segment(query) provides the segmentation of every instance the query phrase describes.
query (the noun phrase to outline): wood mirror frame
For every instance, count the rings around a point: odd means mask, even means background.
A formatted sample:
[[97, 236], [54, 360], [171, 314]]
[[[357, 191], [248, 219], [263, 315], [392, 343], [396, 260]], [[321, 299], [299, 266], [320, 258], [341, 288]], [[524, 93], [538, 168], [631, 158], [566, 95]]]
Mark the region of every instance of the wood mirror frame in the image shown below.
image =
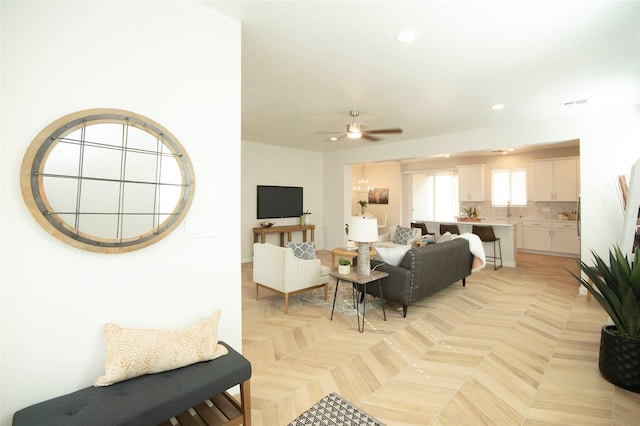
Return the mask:
[[75, 247], [93, 252], [116, 253], [133, 251], [150, 245], [162, 239], [175, 229], [185, 217], [193, 199], [195, 186], [193, 167], [186, 152], [175, 136], [153, 120], [132, 112], [115, 109], [91, 109], [70, 114], [60, 118], [43, 129], [30, 144], [23, 158], [20, 181], [22, 194], [28, 209], [40, 225], [49, 233], [60, 240]]

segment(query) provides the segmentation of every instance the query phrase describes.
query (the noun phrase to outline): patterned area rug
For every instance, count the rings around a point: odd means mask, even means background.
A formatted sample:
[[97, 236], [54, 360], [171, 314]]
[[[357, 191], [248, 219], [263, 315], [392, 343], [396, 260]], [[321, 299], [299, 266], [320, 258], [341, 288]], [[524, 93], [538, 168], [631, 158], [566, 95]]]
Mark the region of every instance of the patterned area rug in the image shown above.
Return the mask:
[[303, 413], [287, 426], [359, 426], [363, 425], [372, 426], [384, 426], [384, 424], [359, 409], [335, 393], [331, 393], [323, 398], [308, 410]]
[[[331, 311], [332, 307], [335, 289], [335, 280], [331, 280], [328, 285], [327, 300], [324, 300], [324, 292], [321, 288], [297, 294], [292, 297], [323, 307]], [[348, 282], [341, 282], [339, 286], [338, 293], [336, 297], [335, 313], [351, 316], [356, 316], [356, 311], [353, 304], [352, 287]], [[381, 306], [381, 299], [367, 295], [366, 300], [366, 307], [367, 311], [373, 310]], [[359, 306], [360, 313], [362, 313], [362, 305]]]

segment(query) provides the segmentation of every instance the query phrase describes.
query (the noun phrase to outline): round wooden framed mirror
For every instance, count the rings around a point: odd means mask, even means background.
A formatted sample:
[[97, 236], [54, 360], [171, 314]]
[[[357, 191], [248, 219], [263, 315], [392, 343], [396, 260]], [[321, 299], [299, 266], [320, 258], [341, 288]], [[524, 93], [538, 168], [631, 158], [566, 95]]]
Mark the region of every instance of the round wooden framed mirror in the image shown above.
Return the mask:
[[73, 113], [56, 120], [39, 133], [26, 151], [21, 168], [21, 188], [23, 197], [31, 213], [45, 230], [60, 240], [78, 248], [95, 252], [116, 253], [137, 250], [158, 241], [175, 229], [184, 218], [193, 199], [195, 185], [193, 168], [187, 153], [177, 139], [166, 129], [149, 118], [127, 111], [115, 109], [92, 109]]

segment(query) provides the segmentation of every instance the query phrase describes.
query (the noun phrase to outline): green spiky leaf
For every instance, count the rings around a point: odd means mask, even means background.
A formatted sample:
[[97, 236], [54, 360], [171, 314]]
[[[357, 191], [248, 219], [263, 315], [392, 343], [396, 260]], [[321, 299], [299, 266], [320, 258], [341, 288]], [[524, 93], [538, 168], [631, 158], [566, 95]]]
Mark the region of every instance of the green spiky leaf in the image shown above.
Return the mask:
[[616, 246], [613, 251], [609, 251], [609, 260], [608, 264], [592, 250], [595, 265], [589, 265], [578, 259], [578, 265], [588, 280], [569, 271], [591, 294], [607, 313], [615, 324], [620, 335], [633, 340], [640, 340], [640, 250], [636, 250], [633, 261], [629, 262], [627, 256]]

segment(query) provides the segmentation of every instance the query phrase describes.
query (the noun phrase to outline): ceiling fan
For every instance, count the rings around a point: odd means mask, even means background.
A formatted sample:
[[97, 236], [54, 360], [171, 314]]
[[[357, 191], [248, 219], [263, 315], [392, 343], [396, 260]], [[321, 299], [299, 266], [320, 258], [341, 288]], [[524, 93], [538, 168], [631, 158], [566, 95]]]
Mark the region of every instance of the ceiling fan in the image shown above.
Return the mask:
[[356, 120], [359, 115], [359, 110], [355, 107], [349, 113], [352, 118], [351, 123], [348, 123], [346, 132], [340, 131], [336, 132], [322, 131], [316, 131], [311, 134], [331, 134], [335, 135], [330, 138], [331, 141], [336, 141], [345, 137], [352, 139], [365, 139], [369, 141], [378, 141], [383, 139], [372, 135], [381, 134], [397, 134], [402, 133], [402, 129], [398, 128], [368, 130], [364, 129], [363, 125]]

